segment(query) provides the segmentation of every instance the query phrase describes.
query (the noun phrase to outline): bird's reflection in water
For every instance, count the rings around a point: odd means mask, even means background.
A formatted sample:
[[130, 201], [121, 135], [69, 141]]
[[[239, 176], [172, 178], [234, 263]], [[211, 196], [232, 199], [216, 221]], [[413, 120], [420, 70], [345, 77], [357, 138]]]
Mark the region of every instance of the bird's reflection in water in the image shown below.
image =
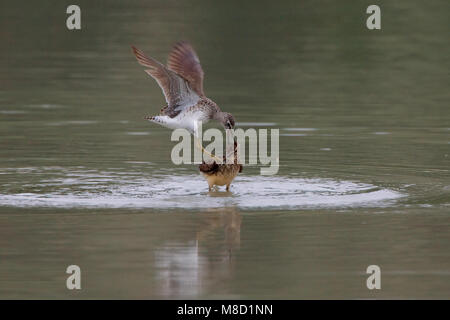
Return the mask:
[[228, 253], [228, 258], [231, 262], [233, 251], [239, 248], [240, 244], [240, 234], [242, 218], [241, 216], [235, 208], [222, 208], [218, 209], [208, 209], [204, 219], [204, 225], [197, 233], [197, 242], [200, 243], [207, 242], [209, 238], [211, 238], [219, 233], [223, 232], [224, 238], [224, 248]]
[[240, 238], [242, 217], [236, 208], [218, 208], [216, 209], [208, 209], [198, 214], [200, 218], [196, 226], [195, 232], [191, 232], [191, 238], [183, 242], [168, 242], [155, 252], [158, 286], [159, 294], [166, 297], [200, 297], [207, 292], [209, 288], [214, 288], [215, 293], [221, 296], [230, 296], [226, 280], [232, 276], [234, 268], [234, 257], [240, 246]]

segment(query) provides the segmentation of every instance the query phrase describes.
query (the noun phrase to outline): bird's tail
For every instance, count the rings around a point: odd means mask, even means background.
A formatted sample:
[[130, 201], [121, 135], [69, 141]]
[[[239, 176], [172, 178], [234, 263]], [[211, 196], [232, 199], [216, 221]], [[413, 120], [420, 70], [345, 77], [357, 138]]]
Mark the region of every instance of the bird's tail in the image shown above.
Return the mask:
[[157, 116], [145, 116], [144, 119], [154, 123], [156, 123], [165, 127], [172, 129], [174, 129], [178, 128], [176, 121], [175, 121], [171, 118], [167, 116], [161, 115]]

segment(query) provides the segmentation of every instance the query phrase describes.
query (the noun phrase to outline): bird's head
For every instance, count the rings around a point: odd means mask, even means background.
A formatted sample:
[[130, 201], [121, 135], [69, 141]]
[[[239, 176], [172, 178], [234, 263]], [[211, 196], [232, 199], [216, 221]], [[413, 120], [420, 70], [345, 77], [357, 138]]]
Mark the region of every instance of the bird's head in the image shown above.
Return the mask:
[[234, 129], [235, 125], [235, 121], [233, 116], [229, 113], [225, 112], [221, 112], [219, 121], [221, 122], [225, 129]]

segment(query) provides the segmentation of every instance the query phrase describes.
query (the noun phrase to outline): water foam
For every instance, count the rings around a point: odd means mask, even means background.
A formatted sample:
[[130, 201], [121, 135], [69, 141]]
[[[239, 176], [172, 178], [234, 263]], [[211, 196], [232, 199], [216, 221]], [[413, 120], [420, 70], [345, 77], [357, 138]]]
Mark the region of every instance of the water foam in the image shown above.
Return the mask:
[[[404, 195], [399, 192], [369, 184], [347, 181], [338, 181], [330, 179], [312, 179], [277, 176], [266, 177], [262, 176], [238, 176], [232, 184], [232, 192], [221, 191], [208, 193], [206, 181], [199, 175], [166, 174], [158, 176], [144, 176], [139, 172], [102, 171], [73, 168], [23, 168], [6, 170], [2, 168], [2, 174], [12, 174], [27, 172], [33, 172], [33, 181], [25, 181], [4, 185], [0, 194], [0, 205], [17, 207], [106, 208], [182, 208], [191, 209], [224, 207], [255, 208], [279, 208], [292, 209], [326, 207], [332, 208], [351, 207], [372, 207], [385, 206]], [[19, 188], [27, 192], [13, 192]], [[35, 178], [42, 175], [41, 179]]]

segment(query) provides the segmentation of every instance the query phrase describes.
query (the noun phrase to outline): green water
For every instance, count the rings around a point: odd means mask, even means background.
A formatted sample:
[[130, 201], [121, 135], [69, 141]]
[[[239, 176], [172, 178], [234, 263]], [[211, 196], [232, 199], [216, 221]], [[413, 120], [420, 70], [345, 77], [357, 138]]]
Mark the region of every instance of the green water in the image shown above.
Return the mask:
[[[0, 263], [0, 298], [291, 298], [450, 298], [450, 204], [449, 13], [449, 1], [377, 1], [382, 11], [382, 30], [370, 31], [365, 27], [367, 1], [259, 1], [257, 5], [242, 1], [180, 3], [173, 1], [78, 1], [82, 14], [82, 30], [69, 32], [65, 25], [67, 3], [46, 0], [29, 6], [13, 0], [0, 4]], [[232, 193], [207, 193], [207, 185], [194, 165], [175, 166], [171, 161], [170, 130], [145, 122], [143, 116], [158, 113], [165, 102], [158, 85], [141, 70], [130, 50], [132, 43], [163, 63], [174, 41], [186, 38], [197, 48], [205, 73], [205, 92], [224, 110], [232, 113], [241, 127], [280, 129], [280, 168], [277, 176], [261, 177], [257, 166], [247, 166], [232, 186]], [[82, 273], [82, 290], [66, 290], [67, 265], [79, 265]], [[366, 267], [374, 264], [381, 267], [381, 290], [366, 289]]]

